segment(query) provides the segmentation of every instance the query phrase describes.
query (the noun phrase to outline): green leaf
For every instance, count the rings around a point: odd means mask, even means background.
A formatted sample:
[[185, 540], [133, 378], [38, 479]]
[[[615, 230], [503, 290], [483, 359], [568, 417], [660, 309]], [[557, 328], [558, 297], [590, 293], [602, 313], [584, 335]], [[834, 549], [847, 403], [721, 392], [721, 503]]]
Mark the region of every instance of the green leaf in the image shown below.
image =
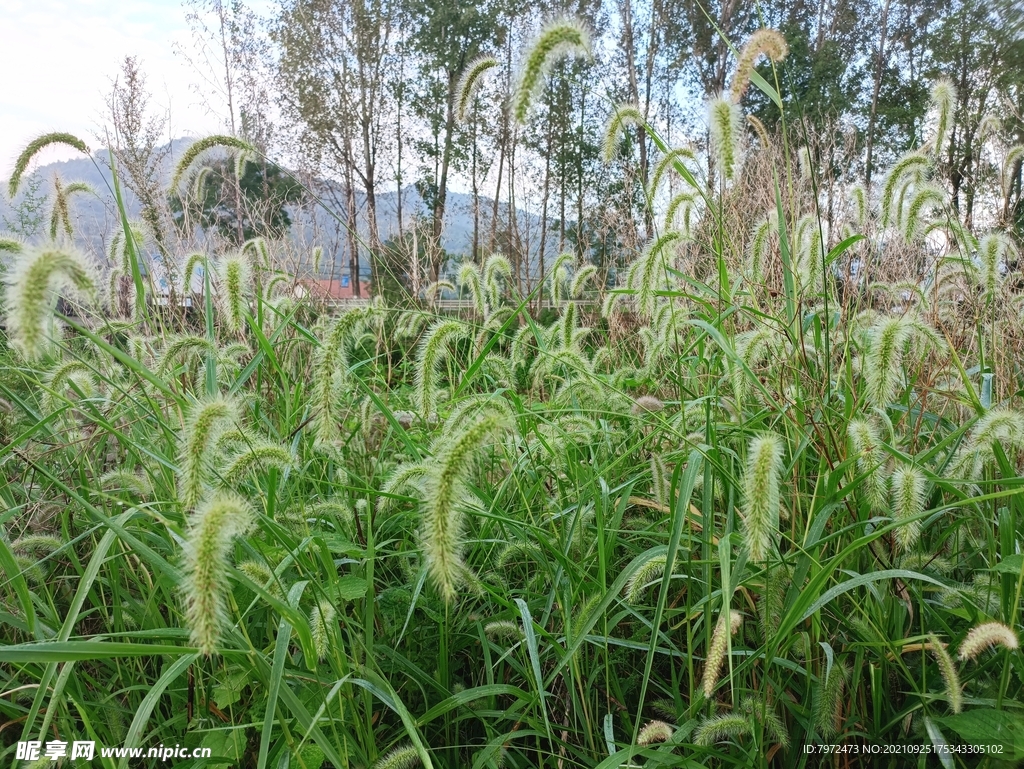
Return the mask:
[[1006, 557], [992, 568], [991, 571], [1000, 572], [1018, 575], [1024, 570], [1024, 555], [1019, 554], [1015, 554]]
[[319, 769], [325, 761], [326, 756], [323, 750], [318, 746], [314, 744], [308, 744], [301, 749], [295, 759], [294, 765], [302, 769]]
[[249, 683], [249, 670], [241, 666], [231, 666], [220, 683], [213, 688], [213, 698], [218, 708], [223, 711], [240, 700], [242, 692]]
[[892, 569], [860, 575], [839, 584], [828, 590], [803, 613], [801, 621], [809, 617], [840, 595], [861, 586], [878, 581], [889, 579], [916, 580], [928, 582], [943, 587], [947, 587], [944, 583], [921, 573], [898, 569]]
[[1024, 717], [1006, 712], [992, 709], [975, 709], [956, 715], [933, 719], [938, 723], [957, 733], [964, 742], [987, 749], [991, 757], [1003, 761], [1024, 759]]
[[924, 719], [925, 727], [933, 746], [944, 769], [954, 769], [953, 753], [948, 750], [949, 745], [945, 737], [939, 729], [937, 724], [930, 718], [926, 716]]
[[0, 570], [6, 577], [6, 582], [12, 586], [17, 596], [24, 614], [26, 626], [30, 629], [32, 635], [37, 638], [41, 638], [36, 618], [32, 597], [23, 574], [7, 544], [0, 537]]
[[[260, 738], [260, 745], [257, 763], [258, 769], [264, 769], [267, 765], [279, 695], [282, 688], [285, 664], [288, 658], [288, 649], [293, 627], [283, 617], [280, 621], [275, 646], [272, 670], [268, 693], [267, 706]], [[296, 593], [296, 587], [292, 587], [289, 598]]]
[[545, 722], [545, 729], [549, 727], [545, 701], [546, 691], [544, 685], [544, 679], [541, 671], [540, 656], [533, 620], [528, 606], [525, 601], [518, 597], [514, 599], [518, 607], [523, 624], [525, 639], [532, 668], [537, 687], [537, 691], [542, 714]]
[[784, 109], [782, 101], [778, 91], [763, 78], [755, 69], [751, 71], [750, 79], [753, 84], [773, 101], [780, 110]]
[[368, 691], [385, 705], [399, 716], [405, 728], [406, 734], [416, 750], [424, 769], [434, 769], [434, 765], [421, 736], [415, 721], [398, 695], [387, 681], [366, 668], [361, 668], [360, 671], [364, 678], [354, 678], [350, 679], [352, 683]]
[[209, 760], [210, 765], [227, 765], [238, 766], [243, 757], [246, 745], [246, 740], [244, 734], [244, 729], [236, 728], [229, 728], [207, 732], [204, 736], [201, 744], [202, 748], [209, 748], [213, 754]]
[[830, 265], [835, 261], [846, 251], [856, 243], [866, 238], [862, 235], [852, 235], [834, 246], [829, 252], [826, 257], [826, 265]]
[[56, 641], [54, 642], [31, 643], [0, 647], [0, 663], [54, 663], [81, 660], [97, 660], [165, 655], [178, 655], [192, 653], [196, 649], [172, 645], [92, 641]]
[[367, 590], [367, 583], [365, 579], [352, 575], [347, 575], [339, 579], [336, 584], [335, 588], [339, 599], [348, 601], [360, 598], [365, 597]]
[[[165, 669], [156, 683], [152, 685], [136, 710], [132, 723], [124, 740], [124, 744], [129, 747], [140, 747], [146, 726], [154, 709], [168, 686], [182, 674], [198, 657], [197, 652], [179, 658]], [[119, 769], [127, 769], [130, 757], [124, 756], [119, 764]]]

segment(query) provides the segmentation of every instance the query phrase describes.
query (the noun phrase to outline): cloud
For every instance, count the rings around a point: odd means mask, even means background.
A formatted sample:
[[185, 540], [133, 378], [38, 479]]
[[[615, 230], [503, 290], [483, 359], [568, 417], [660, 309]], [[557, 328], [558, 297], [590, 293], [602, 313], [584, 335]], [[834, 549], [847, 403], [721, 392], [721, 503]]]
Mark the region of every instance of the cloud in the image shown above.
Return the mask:
[[[134, 0], [126, 4], [100, 0], [4, 0], [6, 36], [0, 50], [0, 71], [6, 73], [0, 99], [0, 177], [8, 173], [18, 152], [30, 140], [44, 131], [63, 130], [76, 134], [92, 147], [100, 146], [105, 119], [105, 99], [126, 55], [138, 56], [155, 109], [170, 110], [170, 128], [175, 136], [208, 133], [220, 128], [222, 121], [209, 113], [189, 86], [200, 79], [187, 62], [174, 52], [174, 44], [190, 47], [191, 35], [180, 0]], [[69, 157], [67, 150], [54, 149], [39, 159], [45, 162]]]

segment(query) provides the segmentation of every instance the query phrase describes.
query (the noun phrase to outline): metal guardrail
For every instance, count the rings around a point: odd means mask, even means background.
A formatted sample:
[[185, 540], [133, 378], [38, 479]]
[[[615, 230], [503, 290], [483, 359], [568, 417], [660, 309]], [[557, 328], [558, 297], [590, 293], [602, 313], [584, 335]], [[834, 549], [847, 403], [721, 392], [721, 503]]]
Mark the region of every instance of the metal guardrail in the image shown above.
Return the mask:
[[[425, 306], [423, 310], [435, 310], [447, 312], [475, 312], [475, 304], [469, 299], [444, 299], [436, 300], [430, 305]], [[368, 306], [373, 301], [369, 298], [328, 299], [324, 304], [328, 307], [340, 309], [362, 307]], [[77, 316], [68, 316], [68, 319], [77, 324], [92, 329], [103, 326], [96, 319]], [[545, 299], [539, 304], [539, 309], [556, 309], [567, 304], [567, 299], [556, 305], [552, 299]], [[577, 305], [590, 306], [598, 304], [598, 300], [593, 298], [573, 299]], [[527, 305], [532, 309], [538, 308], [537, 302]], [[0, 319], [0, 330], [5, 329], [5, 325]], [[165, 302], [162, 306], [167, 306]]]
[[[424, 309], [432, 309], [446, 311], [474, 311], [475, 305], [471, 299], [441, 299], [424, 306]], [[365, 298], [348, 298], [344, 299], [330, 299], [325, 304], [330, 307], [351, 308], [366, 306], [373, 300]], [[552, 299], [544, 299], [539, 305], [541, 309], [549, 309], [564, 306], [568, 300], [564, 300], [557, 305]], [[590, 306], [598, 304], [598, 300], [593, 298], [585, 298], [572, 300], [578, 305]], [[538, 307], [537, 302], [529, 302], [527, 306], [534, 308]]]

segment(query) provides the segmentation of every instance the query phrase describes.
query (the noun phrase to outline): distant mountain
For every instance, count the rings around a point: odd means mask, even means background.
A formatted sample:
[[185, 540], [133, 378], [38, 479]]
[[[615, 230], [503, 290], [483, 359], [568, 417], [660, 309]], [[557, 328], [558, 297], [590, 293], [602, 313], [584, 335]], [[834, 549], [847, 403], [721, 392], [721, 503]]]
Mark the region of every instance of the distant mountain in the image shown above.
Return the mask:
[[[52, 179], [56, 174], [65, 183], [80, 181], [88, 183], [100, 197], [78, 194], [71, 201], [71, 214], [75, 243], [102, 259], [112, 235], [120, 226], [106, 149], [100, 149], [90, 158], [83, 157], [41, 166], [28, 176], [42, 179], [41, 193], [52, 195]], [[331, 256], [334, 262], [334, 274], [347, 274], [349, 261], [345, 231], [339, 220], [345, 219], [342, 205], [333, 214], [319, 207], [306, 206], [288, 209], [293, 223], [289, 238], [303, 250], [319, 244], [326, 251], [321, 272], [331, 273]], [[468, 253], [471, 249], [473, 226], [472, 195], [449, 191], [442, 240], [443, 249], [453, 254]], [[377, 193], [378, 224], [381, 240], [386, 240], [398, 234], [397, 204], [398, 191]], [[414, 216], [430, 216], [414, 186], [407, 186], [402, 191], [403, 220], [406, 228]], [[170, 152], [163, 172], [166, 185], [169, 181], [172, 167], [194, 139], [182, 138], [170, 143]], [[0, 193], [0, 230], [7, 229], [3, 223], [12, 219], [15, 205], [25, 195], [26, 179], [18, 196], [13, 203]], [[343, 201], [343, 189], [334, 182], [320, 181], [325, 192], [319, 196], [327, 205], [331, 199]], [[121, 188], [129, 218], [137, 219], [140, 214], [140, 205], [135, 196], [122, 183]], [[493, 200], [481, 197], [480, 227], [483, 233], [489, 232]], [[518, 211], [519, 224], [532, 231], [539, 231], [539, 218]], [[361, 213], [365, 209], [365, 193], [357, 190], [357, 205]], [[366, 241], [366, 223], [360, 216], [360, 235]], [[369, 264], [361, 265], [361, 272], [369, 273]], [[553, 259], [553, 254], [547, 254], [546, 261]], [[48, 212], [44, 228], [48, 228]]]

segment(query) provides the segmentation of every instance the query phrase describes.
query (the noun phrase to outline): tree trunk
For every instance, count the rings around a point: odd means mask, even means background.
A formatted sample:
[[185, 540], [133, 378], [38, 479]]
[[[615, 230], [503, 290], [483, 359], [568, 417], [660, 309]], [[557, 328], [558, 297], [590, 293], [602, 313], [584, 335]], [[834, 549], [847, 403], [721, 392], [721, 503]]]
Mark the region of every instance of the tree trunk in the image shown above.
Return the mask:
[[353, 170], [354, 164], [351, 152], [351, 141], [350, 137], [346, 131], [344, 145], [346, 158], [345, 171], [347, 230], [349, 245], [349, 273], [353, 297], [361, 298], [361, 292], [359, 268], [358, 235], [358, 222]]
[[885, 59], [885, 48], [887, 40], [888, 24], [888, 17], [890, 5], [890, 0], [885, 0], [882, 12], [879, 52], [876, 67], [866, 140], [866, 154], [865, 189], [869, 189], [873, 170], [873, 157], [874, 135], [878, 101]]
[[[623, 0], [621, 6], [623, 29], [622, 47], [626, 56], [626, 65], [628, 76], [629, 100], [640, 109], [646, 120], [649, 104], [647, 93], [644, 100], [641, 104], [637, 74], [634, 31], [632, 16], [632, 0]], [[639, 151], [639, 179], [645, 193], [648, 179], [648, 167], [647, 136], [643, 127], [637, 126], [635, 130]], [[649, 206], [644, 206], [644, 226], [646, 238], [650, 240], [653, 224], [653, 220]]]
[[480, 258], [479, 253], [479, 195], [477, 173], [477, 155], [478, 151], [477, 140], [477, 119], [475, 107], [474, 109], [472, 128], [472, 166], [471, 171], [472, 187], [473, 209], [473, 230], [471, 259], [475, 262]]
[[[545, 275], [545, 258], [548, 224], [548, 204], [549, 198], [552, 145], [552, 121], [549, 107], [547, 122], [545, 161], [545, 166], [542, 197], [541, 228], [539, 247], [539, 269], [540, 289], [538, 293], [539, 301], [538, 308], [543, 307], [543, 286]], [[527, 258], [527, 270], [529, 270], [529, 258]]]
[[457, 73], [451, 72], [448, 75], [448, 95], [446, 107], [446, 115], [444, 131], [444, 141], [433, 213], [432, 234], [436, 251], [432, 261], [433, 281], [439, 278], [441, 246], [441, 239], [446, 202], [447, 182], [452, 152], [455, 126], [454, 105], [454, 95]]

